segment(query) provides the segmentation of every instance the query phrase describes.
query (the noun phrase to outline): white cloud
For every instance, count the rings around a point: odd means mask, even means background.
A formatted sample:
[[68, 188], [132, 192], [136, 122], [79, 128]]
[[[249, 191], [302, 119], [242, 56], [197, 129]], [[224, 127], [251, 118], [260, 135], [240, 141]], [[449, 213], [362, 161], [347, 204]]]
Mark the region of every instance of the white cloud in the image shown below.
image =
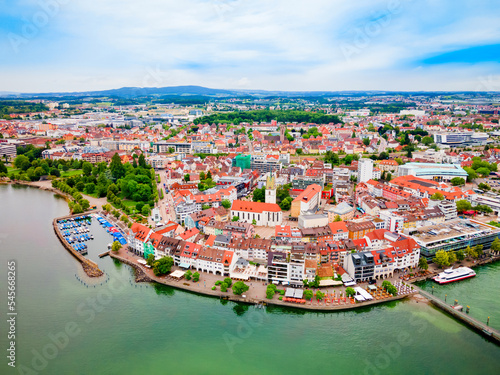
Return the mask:
[[[492, 1], [472, 4], [466, 1], [363, 0], [354, 2], [323, 0], [271, 0], [144, 0], [140, 1], [104, 0], [97, 2], [79, 0], [67, 1], [40, 35], [32, 39], [19, 54], [0, 56], [0, 76], [5, 90], [28, 91], [48, 91], [105, 89], [122, 86], [163, 86], [179, 84], [196, 84], [222, 88], [243, 87], [267, 89], [314, 90], [363, 89], [424, 89], [421, 85], [427, 84], [437, 89], [473, 89], [476, 75], [498, 75], [498, 65], [452, 66], [445, 69], [426, 66], [415, 72], [415, 62], [430, 55], [475, 45], [497, 43], [500, 38], [500, 27], [497, 22], [498, 4]], [[0, 49], [9, 48], [4, 39], [0, 39]], [[24, 1], [37, 9], [37, 0]], [[148, 72], [156, 69], [162, 70], [153, 77]]]

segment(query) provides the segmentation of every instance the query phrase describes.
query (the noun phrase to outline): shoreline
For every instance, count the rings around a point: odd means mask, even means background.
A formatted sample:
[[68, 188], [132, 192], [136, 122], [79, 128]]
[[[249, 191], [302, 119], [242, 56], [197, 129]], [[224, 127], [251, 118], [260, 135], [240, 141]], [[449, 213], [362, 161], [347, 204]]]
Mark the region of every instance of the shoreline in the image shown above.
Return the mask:
[[188, 285], [184, 285], [189, 283], [186, 279], [178, 282], [174, 281], [168, 281], [159, 277], [152, 275], [140, 265], [122, 257], [118, 254], [109, 251], [110, 257], [130, 266], [136, 271], [136, 282], [153, 282], [199, 295], [222, 299], [235, 302], [256, 305], [265, 306], [269, 305], [313, 311], [343, 311], [366, 307], [371, 307], [389, 302], [400, 300], [411, 297], [419, 292], [417, 291], [412, 293], [386, 298], [383, 300], [376, 300], [360, 303], [337, 305], [328, 305], [324, 302], [321, 304], [300, 304], [283, 302], [278, 300], [272, 300], [248, 297], [244, 297], [227, 292], [213, 291], [210, 289], [201, 291], [194, 289]]
[[[371, 307], [393, 301], [401, 300], [407, 298], [414, 300], [418, 302], [423, 302], [418, 296], [425, 297], [419, 291], [418, 285], [414, 292], [398, 296], [389, 297], [382, 300], [376, 300], [360, 303], [350, 303], [334, 305], [328, 305], [324, 302], [313, 305], [311, 301], [305, 304], [298, 304], [258, 298], [244, 297], [227, 292], [213, 291], [211, 289], [201, 291], [179, 282], [168, 281], [154, 275], [148, 275], [148, 271], [136, 263], [122, 257], [118, 254], [109, 251], [107, 255], [117, 260], [134, 268], [135, 274], [135, 282], [153, 282], [196, 294], [216, 298], [242, 303], [264, 306], [269, 305], [313, 311], [342, 311], [351, 310], [364, 307]], [[77, 215], [70, 214], [65, 216], [53, 219], [53, 228], [56, 235], [65, 248], [80, 262], [84, 271], [89, 277], [94, 278], [104, 275], [104, 272], [99, 269], [97, 264], [74, 250], [65, 240], [59, 230], [57, 225], [57, 221], [63, 219], [70, 218]], [[61, 196], [68, 200], [67, 195], [54, 188], [41, 186], [32, 183], [27, 181], [0, 181], [0, 184], [6, 184], [28, 186], [37, 188], [41, 190], [52, 192]], [[424, 281], [430, 279], [441, 271], [437, 270], [426, 275], [410, 280], [401, 280], [412, 286], [416, 282]], [[497, 256], [478, 261], [468, 267], [476, 267], [495, 262], [500, 260], [500, 256]], [[81, 214], [91, 214], [95, 212], [88, 211]], [[428, 303], [433, 304], [431, 301], [427, 300]]]

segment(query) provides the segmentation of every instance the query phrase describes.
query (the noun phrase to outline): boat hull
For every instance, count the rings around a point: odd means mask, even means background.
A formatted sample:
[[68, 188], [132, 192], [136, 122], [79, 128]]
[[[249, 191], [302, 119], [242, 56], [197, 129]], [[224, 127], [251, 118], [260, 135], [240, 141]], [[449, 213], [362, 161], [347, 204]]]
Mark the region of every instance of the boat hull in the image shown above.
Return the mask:
[[445, 284], [454, 282], [466, 279], [471, 278], [476, 276], [476, 274], [470, 274], [461, 277], [450, 280], [442, 280], [434, 278], [432, 279], [436, 282], [440, 284]]

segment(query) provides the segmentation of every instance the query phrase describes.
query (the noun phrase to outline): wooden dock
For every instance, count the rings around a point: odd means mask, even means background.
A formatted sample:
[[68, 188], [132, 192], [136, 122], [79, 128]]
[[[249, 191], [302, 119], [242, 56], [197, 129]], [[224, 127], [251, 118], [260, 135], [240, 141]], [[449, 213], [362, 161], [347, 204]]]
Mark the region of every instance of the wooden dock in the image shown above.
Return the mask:
[[101, 258], [102, 258], [109, 255], [109, 251], [107, 251], [98, 255], [100, 259]]

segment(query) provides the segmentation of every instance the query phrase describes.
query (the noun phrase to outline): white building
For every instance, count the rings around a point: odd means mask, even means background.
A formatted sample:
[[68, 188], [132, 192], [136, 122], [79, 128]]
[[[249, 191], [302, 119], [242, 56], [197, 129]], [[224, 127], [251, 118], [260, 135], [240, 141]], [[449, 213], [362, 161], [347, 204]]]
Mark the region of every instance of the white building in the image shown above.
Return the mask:
[[444, 213], [445, 217], [445, 221], [455, 219], [458, 217], [457, 214], [456, 202], [446, 201], [448, 200], [443, 200], [439, 202], [438, 206], [440, 210]]
[[365, 182], [371, 179], [373, 179], [373, 160], [369, 159], [360, 159], [358, 163], [358, 171], [357, 182]]
[[255, 220], [256, 226], [271, 226], [280, 225], [282, 222], [282, 213], [280, 207], [276, 204], [271, 203], [253, 202], [239, 200], [235, 200], [232, 205], [231, 212], [231, 217], [237, 216], [240, 221], [252, 224]]

